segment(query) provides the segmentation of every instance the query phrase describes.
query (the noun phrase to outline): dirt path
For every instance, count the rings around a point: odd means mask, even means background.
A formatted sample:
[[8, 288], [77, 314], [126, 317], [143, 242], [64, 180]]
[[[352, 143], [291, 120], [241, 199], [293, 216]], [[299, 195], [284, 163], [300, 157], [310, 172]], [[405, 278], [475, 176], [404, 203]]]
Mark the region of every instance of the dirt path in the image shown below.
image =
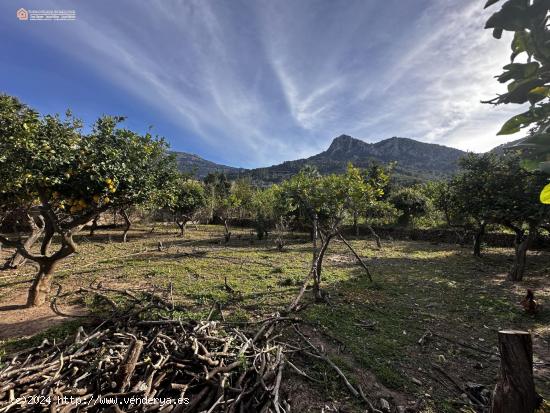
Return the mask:
[[30, 308], [25, 308], [24, 305], [26, 301], [26, 291], [3, 299], [0, 303], [0, 340], [31, 336], [41, 332], [49, 328], [72, 319], [71, 315], [81, 315], [85, 314], [85, 310], [81, 307], [72, 305], [63, 307], [63, 312], [70, 316], [62, 316], [53, 312], [49, 305], [44, 305], [40, 307]]

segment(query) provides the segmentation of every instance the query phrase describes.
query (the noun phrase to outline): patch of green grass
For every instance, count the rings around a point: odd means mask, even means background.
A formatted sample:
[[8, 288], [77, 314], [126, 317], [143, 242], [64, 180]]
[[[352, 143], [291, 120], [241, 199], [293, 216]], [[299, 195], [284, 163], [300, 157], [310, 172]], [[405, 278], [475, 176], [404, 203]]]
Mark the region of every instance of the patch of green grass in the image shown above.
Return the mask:
[[[451, 245], [406, 241], [383, 241], [383, 250], [374, 250], [372, 240], [355, 239], [350, 242], [369, 267], [374, 279], [371, 283], [344, 245], [336, 240], [329, 246], [323, 267], [322, 287], [330, 294], [330, 305], [313, 303], [308, 291], [303, 299], [310, 304], [300, 315], [326, 338], [332, 337], [344, 344], [345, 354], [335, 359], [352, 381], [356, 380], [354, 370], [358, 368], [371, 371], [383, 385], [407, 394], [412, 400], [427, 392], [431, 394], [433, 412], [456, 412], [457, 408], [450, 401], [457, 397], [452, 385], [442, 386], [446, 380], [431, 368], [435, 362], [460, 381], [470, 380], [492, 387], [499, 362], [487, 360], [488, 356], [475, 350], [495, 351], [498, 328], [517, 328], [543, 332], [550, 323], [550, 308], [533, 318], [526, 316], [518, 305], [527, 286], [536, 288], [538, 297], [550, 296], [547, 273], [539, 269], [550, 267], [550, 253], [529, 256], [526, 281], [518, 286], [503, 281], [512, 251], [508, 249], [487, 248], [482, 259], [473, 258], [470, 250]], [[249, 242], [252, 236], [249, 229], [232, 228], [233, 236], [228, 246], [219, 242], [223, 236], [222, 226], [201, 225], [197, 231], [191, 226], [184, 239], [175, 236], [176, 230], [169, 227], [159, 229], [151, 235], [138, 226], [130, 234], [129, 243], [119, 243], [119, 231], [98, 231], [100, 239], [82, 244], [79, 255], [62, 262], [58, 272], [68, 289], [86, 286], [93, 280], [119, 288], [144, 288], [151, 285], [166, 287], [172, 283], [175, 302], [187, 307], [189, 311], [161, 314], [184, 320], [206, 318], [215, 302], [220, 303], [227, 321], [243, 322], [281, 310], [294, 298], [311, 265], [311, 247], [304, 234], [293, 234], [284, 252], [279, 252], [271, 240]], [[309, 359], [307, 367], [313, 369], [316, 377], [323, 377], [322, 390], [335, 397], [342, 389], [341, 381], [335, 379], [334, 372], [322, 362]], [[421, 346], [417, 341], [428, 332], [432, 333]], [[155, 248], [160, 240], [166, 248], [160, 252]], [[474, 369], [475, 362], [483, 362], [484, 369]], [[421, 386], [411, 383], [411, 377], [421, 380]], [[38, 336], [33, 343], [39, 343], [44, 337]], [[110, 233], [113, 243], [105, 242]], [[58, 337], [71, 332], [61, 330]], [[212, 318], [220, 319], [216, 311]], [[24, 341], [20, 346], [31, 345]]]

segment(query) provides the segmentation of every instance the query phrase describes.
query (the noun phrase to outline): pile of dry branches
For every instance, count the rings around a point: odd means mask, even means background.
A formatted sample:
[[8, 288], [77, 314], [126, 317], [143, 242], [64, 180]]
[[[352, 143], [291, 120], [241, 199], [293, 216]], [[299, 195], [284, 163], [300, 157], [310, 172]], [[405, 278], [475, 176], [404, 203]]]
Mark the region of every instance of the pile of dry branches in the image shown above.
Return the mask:
[[170, 412], [274, 412], [290, 411], [288, 404], [279, 394], [285, 357], [282, 347], [269, 338], [270, 329], [261, 329], [253, 338], [237, 328], [222, 329], [217, 322], [186, 323], [178, 321], [130, 321], [121, 322], [105, 324], [86, 334], [81, 326], [76, 336], [57, 344], [45, 341], [39, 346], [10, 356], [0, 368], [0, 412], [71, 412], [125, 411]]

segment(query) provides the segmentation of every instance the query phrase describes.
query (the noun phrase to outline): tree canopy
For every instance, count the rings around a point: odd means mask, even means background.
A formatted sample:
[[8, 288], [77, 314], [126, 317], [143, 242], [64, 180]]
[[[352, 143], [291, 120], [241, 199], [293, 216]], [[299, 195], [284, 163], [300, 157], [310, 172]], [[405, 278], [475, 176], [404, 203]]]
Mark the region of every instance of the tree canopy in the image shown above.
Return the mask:
[[[496, 77], [500, 83], [508, 83], [506, 92], [487, 102], [494, 104], [529, 104], [529, 110], [512, 117], [502, 127], [499, 134], [504, 135], [515, 133], [526, 127], [532, 127], [528, 136], [517, 145], [523, 152], [523, 166], [531, 170], [537, 169], [550, 174], [550, 31], [547, 24], [550, 10], [550, 0], [506, 0], [499, 11], [495, 12], [486, 23], [486, 28], [493, 29], [493, 36], [499, 40], [505, 30], [515, 33], [511, 44], [511, 62], [503, 67], [504, 72]], [[550, 203], [550, 183], [540, 192], [540, 202]], [[490, 7], [501, 0], [488, 0], [485, 7]], [[519, 57], [524, 57], [522, 62], [515, 61]]]
[[[81, 133], [82, 123], [68, 112], [64, 118], [54, 115], [41, 116], [13, 96], [0, 95], [0, 190], [3, 206], [1, 220], [12, 212], [23, 227], [29, 228], [44, 227], [45, 234], [40, 254], [32, 253], [19, 236], [15, 240], [0, 236], [0, 242], [16, 248], [21, 255], [38, 263], [40, 268], [29, 294], [28, 305], [42, 304], [49, 289], [54, 266], [61, 259], [73, 253], [77, 248], [72, 236], [95, 216], [112, 206], [122, 207], [148, 201], [160, 183], [157, 167], [167, 164], [161, 161], [168, 159], [165, 142], [148, 134], [141, 135], [117, 126], [124, 118], [105, 116], [97, 120], [90, 134]], [[48, 253], [49, 243], [56, 232], [60, 236], [61, 244], [55, 252]]]

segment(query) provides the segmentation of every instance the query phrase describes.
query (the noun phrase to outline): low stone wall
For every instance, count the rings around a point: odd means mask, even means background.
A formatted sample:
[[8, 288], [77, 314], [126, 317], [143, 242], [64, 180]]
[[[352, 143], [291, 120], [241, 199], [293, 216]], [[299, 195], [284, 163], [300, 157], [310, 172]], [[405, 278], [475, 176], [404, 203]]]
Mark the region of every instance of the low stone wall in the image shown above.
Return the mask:
[[[461, 236], [465, 235], [451, 229], [411, 229], [395, 227], [385, 227], [383, 228], [375, 228], [376, 233], [383, 239], [413, 240], [442, 243], [473, 245], [473, 233], [468, 233], [462, 241]], [[482, 243], [492, 247], [499, 247], [514, 248], [514, 234], [495, 232], [489, 232], [484, 235]], [[550, 238], [546, 236], [539, 236], [534, 242], [532, 249], [546, 249], [550, 248]], [[360, 226], [360, 235], [365, 236], [369, 235], [368, 229]], [[352, 227], [345, 227], [345, 233], [349, 235], [355, 235]]]

